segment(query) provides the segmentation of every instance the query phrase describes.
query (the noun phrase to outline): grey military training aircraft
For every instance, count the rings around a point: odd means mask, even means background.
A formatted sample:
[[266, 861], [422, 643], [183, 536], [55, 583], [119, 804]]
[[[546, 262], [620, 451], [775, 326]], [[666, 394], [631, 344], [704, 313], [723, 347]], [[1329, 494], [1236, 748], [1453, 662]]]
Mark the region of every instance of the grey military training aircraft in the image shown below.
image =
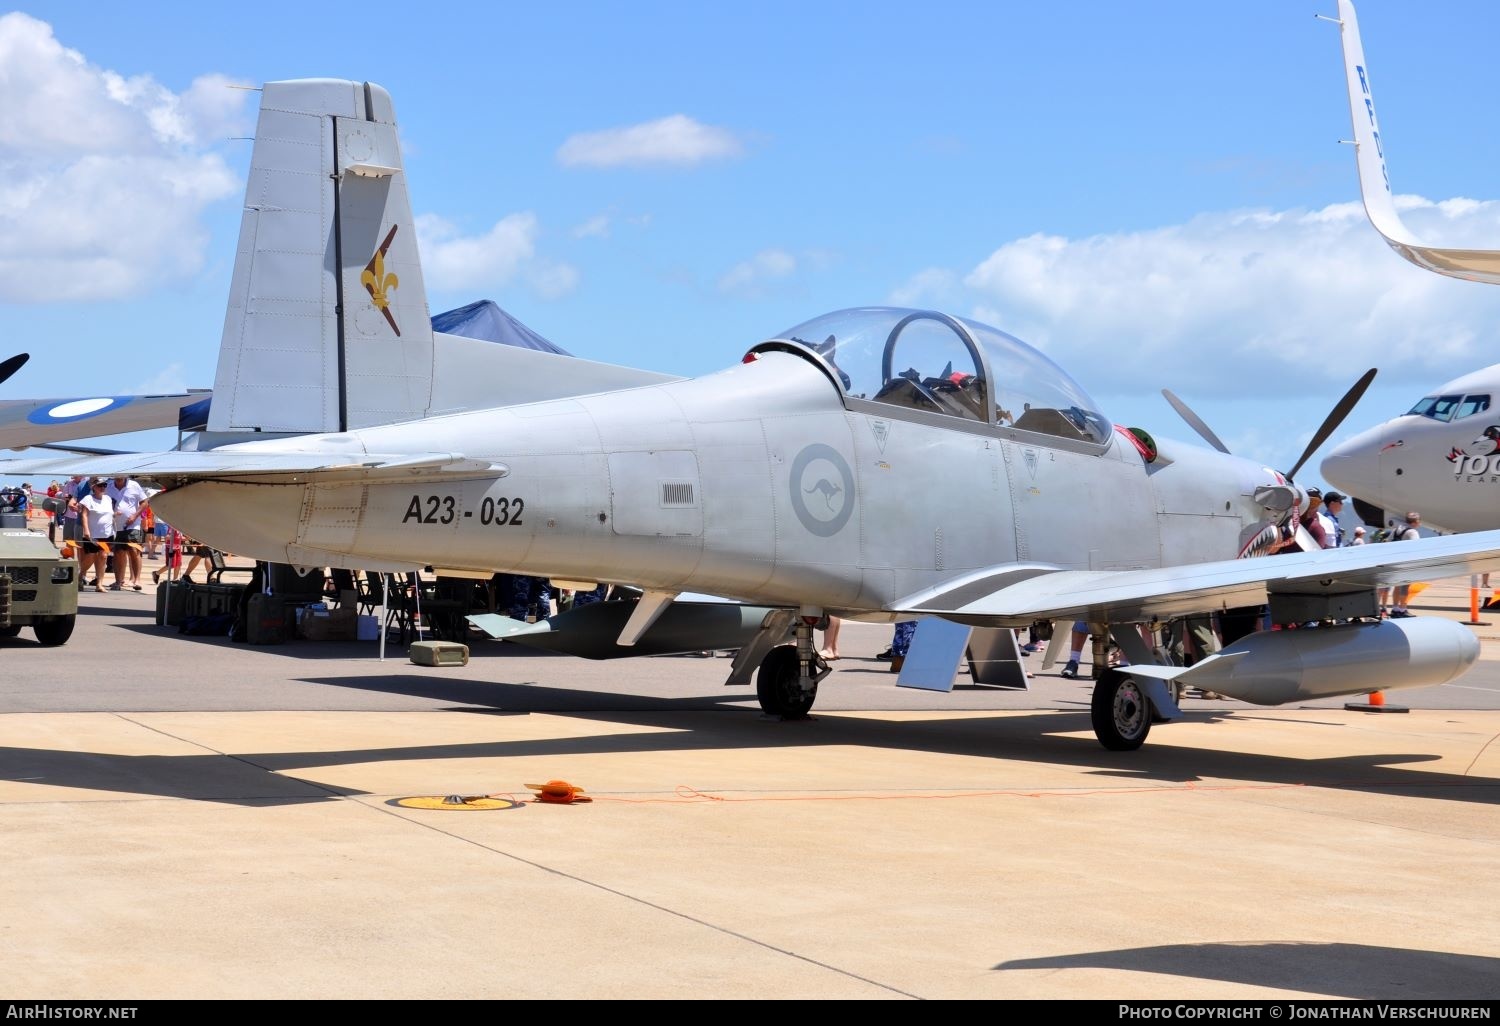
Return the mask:
[[[1296, 524], [1306, 500], [1291, 471], [1111, 423], [1079, 382], [1040, 351], [995, 327], [938, 311], [865, 306], [820, 316], [755, 343], [727, 370], [691, 379], [466, 340], [431, 330], [391, 96], [374, 83], [316, 79], [265, 84], [209, 423], [198, 450], [1, 462], [0, 473], [135, 474], [167, 486], [152, 502], [171, 524], [226, 551], [293, 566], [524, 574], [634, 586], [640, 597], [603, 617], [591, 606], [535, 625], [510, 624], [510, 636], [594, 655], [666, 651], [663, 629], [693, 648], [738, 647], [728, 682], [754, 685], [763, 709], [786, 718], [805, 717], [830, 669], [813, 646], [814, 630], [830, 614], [868, 622], [921, 621], [907, 664], [944, 654], [953, 673], [965, 647], [987, 646], [1038, 620], [1090, 620], [1112, 633], [1130, 665], [1100, 672], [1091, 697], [1094, 731], [1107, 749], [1138, 749], [1154, 722], [1179, 717], [1175, 686], [1192, 685], [1260, 705], [1446, 682], [1465, 671], [1479, 655], [1472, 630], [1447, 618], [1376, 619], [1374, 587], [1500, 569], [1500, 531], [1325, 552]], [[1133, 626], [1154, 619], [1265, 605], [1277, 625], [1329, 621], [1316, 629], [1256, 631], [1190, 667], [1162, 664]], [[1313, 441], [1324, 439], [1357, 397], [1357, 385]], [[741, 610], [715, 619], [705, 595]]]

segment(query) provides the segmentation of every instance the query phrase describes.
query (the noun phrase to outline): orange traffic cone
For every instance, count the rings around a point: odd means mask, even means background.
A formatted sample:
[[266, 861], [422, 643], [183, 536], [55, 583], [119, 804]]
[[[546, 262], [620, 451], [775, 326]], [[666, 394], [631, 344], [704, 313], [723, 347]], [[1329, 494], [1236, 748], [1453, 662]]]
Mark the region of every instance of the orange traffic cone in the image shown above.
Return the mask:
[[1470, 589], [1469, 619], [1461, 622], [1473, 626], [1489, 626], [1488, 622], [1479, 620], [1479, 611], [1481, 604], [1479, 598], [1479, 584], [1477, 576], [1471, 576]]
[[1408, 707], [1387, 705], [1382, 691], [1369, 692], [1366, 703], [1345, 703], [1345, 709], [1353, 711], [1379, 712], [1390, 713], [1404, 713], [1409, 712]]

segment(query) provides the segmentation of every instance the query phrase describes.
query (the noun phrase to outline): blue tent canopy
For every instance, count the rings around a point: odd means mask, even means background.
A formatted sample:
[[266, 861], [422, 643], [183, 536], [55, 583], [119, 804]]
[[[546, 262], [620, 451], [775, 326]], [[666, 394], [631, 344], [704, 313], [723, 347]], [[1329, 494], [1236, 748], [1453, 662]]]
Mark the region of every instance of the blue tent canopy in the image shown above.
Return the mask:
[[[431, 317], [434, 331], [485, 341], [493, 342], [568, 356], [572, 355], [531, 330], [490, 300], [482, 300]], [[183, 432], [207, 430], [211, 396], [180, 409], [178, 429]]]
[[562, 355], [571, 355], [527, 327], [490, 300], [483, 300], [433, 316], [432, 321], [433, 331], [490, 341]]

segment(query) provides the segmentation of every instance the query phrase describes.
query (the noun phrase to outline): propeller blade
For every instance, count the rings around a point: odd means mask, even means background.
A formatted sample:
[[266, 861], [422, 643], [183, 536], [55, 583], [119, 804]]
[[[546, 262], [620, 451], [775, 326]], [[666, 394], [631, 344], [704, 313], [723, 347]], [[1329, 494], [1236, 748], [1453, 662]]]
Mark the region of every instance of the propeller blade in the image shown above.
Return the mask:
[[1294, 481], [1295, 475], [1313, 454], [1339, 426], [1357, 403], [1376, 376], [1376, 368], [1370, 368], [1351, 388], [1333, 409], [1313, 437], [1299, 459], [1286, 475], [1287, 479]]
[[1229, 454], [1229, 450], [1215, 434], [1190, 408], [1170, 391], [1162, 388], [1162, 394], [1178, 414], [1203, 438], [1214, 448], [1223, 454]]
[[17, 372], [29, 359], [29, 353], [20, 353], [0, 363], [0, 382], [5, 381]]

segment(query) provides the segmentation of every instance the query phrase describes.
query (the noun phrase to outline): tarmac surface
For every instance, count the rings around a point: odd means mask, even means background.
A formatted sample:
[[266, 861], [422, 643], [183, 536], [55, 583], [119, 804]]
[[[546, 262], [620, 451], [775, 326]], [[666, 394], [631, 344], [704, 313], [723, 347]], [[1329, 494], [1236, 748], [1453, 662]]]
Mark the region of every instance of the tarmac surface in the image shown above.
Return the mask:
[[[1272, 708], [1187, 698], [1184, 720], [1156, 726], [1139, 752], [1105, 752], [1088, 725], [1089, 680], [1066, 681], [1031, 656], [1027, 691], [961, 685], [950, 695], [900, 688], [875, 654], [889, 642], [890, 627], [845, 623], [837, 662], [808, 721], [784, 722], [762, 716], [751, 688], [723, 686], [730, 660], [679, 656], [593, 662], [473, 638], [466, 667], [418, 667], [394, 644], [296, 641], [262, 648], [156, 626], [150, 581], [142, 593], [82, 594], [78, 629], [65, 647], [41, 649], [30, 634], [0, 642], [0, 909], [0, 999], [1497, 999], [1500, 991], [1500, 611], [1480, 610], [1481, 661], [1448, 686], [1385, 693], [1388, 714], [1346, 710], [1344, 698]], [[1416, 613], [1470, 620], [1469, 581], [1436, 582], [1413, 601]], [[583, 788], [589, 803], [539, 804], [527, 785], [559, 780]]]

